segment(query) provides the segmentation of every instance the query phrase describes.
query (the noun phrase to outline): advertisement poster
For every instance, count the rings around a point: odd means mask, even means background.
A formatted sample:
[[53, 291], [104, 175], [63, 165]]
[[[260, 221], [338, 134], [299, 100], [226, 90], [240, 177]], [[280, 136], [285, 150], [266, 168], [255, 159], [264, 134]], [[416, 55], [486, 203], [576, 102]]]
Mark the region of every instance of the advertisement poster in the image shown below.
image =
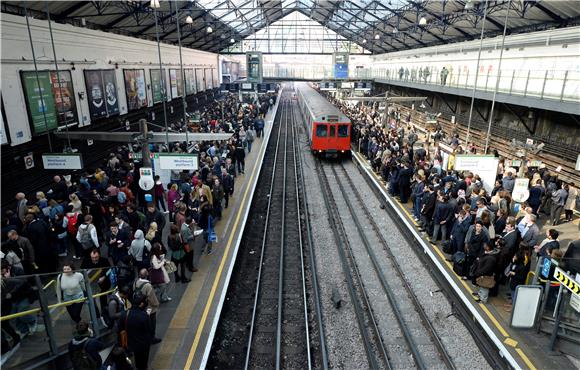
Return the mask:
[[72, 81], [71, 72], [67, 70], [63, 71], [51, 71], [50, 75], [52, 90], [58, 116], [57, 117], [58, 126], [77, 123], [77, 117], [75, 96]]
[[112, 68], [111, 70], [104, 70], [102, 71], [104, 87], [106, 101], [107, 113], [108, 116], [119, 113], [119, 107], [117, 86], [115, 72]]
[[125, 89], [127, 101], [128, 110], [130, 111], [138, 109], [148, 106], [146, 89], [145, 73], [143, 69], [125, 69], [124, 72]]
[[195, 78], [195, 74], [193, 69], [186, 69], [184, 70], [186, 82], [185, 87], [186, 85], [186, 95], [196, 94]]
[[170, 83], [172, 100], [174, 98], [181, 97], [183, 94], [183, 83], [181, 74], [181, 70], [174, 69], [170, 69], [169, 71], [170, 77]]
[[205, 90], [204, 79], [203, 73], [203, 69], [196, 69], [195, 72], [196, 85], [197, 87], [197, 92], [200, 92]]
[[57, 128], [57, 117], [51, 81], [48, 71], [38, 72], [38, 77], [35, 71], [21, 71], [22, 83], [25, 95], [28, 111], [32, 125], [34, 134], [39, 134], [44, 133], [48, 130], [52, 130]]
[[160, 69], [150, 69], [151, 81], [151, 85], [153, 100], [153, 104], [155, 104], [163, 101], [163, 98], [166, 97], [166, 88], [165, 69], [161, 70], [161, 77], [160, 74]]
[[204, 76], [206, 84], [206, 89], [212, 89], [213, 87], [213, 78], [211, 73], [211, 69], [204, 69]]
[[104, 86], [103, 87], [102, 75], [101, 70], [84, 70], [88, 103], [91, 117], [93, 119], [99, 118], [107, 116], [107, 112], [106, 108]]

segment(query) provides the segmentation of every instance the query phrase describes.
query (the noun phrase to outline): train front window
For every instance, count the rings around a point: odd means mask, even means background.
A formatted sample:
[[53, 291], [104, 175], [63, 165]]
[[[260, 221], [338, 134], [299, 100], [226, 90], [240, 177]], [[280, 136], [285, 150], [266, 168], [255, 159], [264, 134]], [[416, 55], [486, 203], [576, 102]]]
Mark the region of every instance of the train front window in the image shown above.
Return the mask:
[[334, 125], [330, 125], [330, 135], [328, 136], [333, 137], [337, 136], [336, 135], [336, 126]]
[[318, 124], [316, 128], [316, 136], [319, 137], [327, 137], [327, 125], [323, 124]]
[[338, 137], [348, 137], [348, 125], [339, 125], [338, 128]]

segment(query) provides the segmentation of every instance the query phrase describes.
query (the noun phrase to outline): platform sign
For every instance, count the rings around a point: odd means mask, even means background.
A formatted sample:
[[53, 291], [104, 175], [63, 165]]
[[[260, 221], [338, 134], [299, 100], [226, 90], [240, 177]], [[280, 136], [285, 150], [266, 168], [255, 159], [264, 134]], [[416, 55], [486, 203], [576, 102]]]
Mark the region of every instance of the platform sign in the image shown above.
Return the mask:
[[455, 157], [454, 170], [461, 171], [469, 171], [475, 174], [478, 174], [482, 180], [484, 188], [491, 194], [495, 181], [499, 159], [492, 155], [456, 155]]
[[549, 258], [544, 258], [544, 259], [541, 272], [542, 276], [546, 277], [544, 278], [549, 278], [549, 274], [551, 265], [551, 259]]
[[251, 83], [242, 83], [241, 86], [241, 90], [244, 91], [253, 91], [253, 84]]
[[262, 52], [246, 52], [247, 80], [249, 82], [258, 83], [262, 83], [263, 76], [262, 56]]
[[510, 327], [521, 328], [532, 328], [536, 321], [543, 292], [543, 287], [539, 285], [519, 285], [516, 289], [516, 299], [513, 305], [512, 313], [510, 323]]
[[322, 91], [335, 91], [336, 89], [336, 83], [334, 82], [322, 82], [319, 84], [321, 92]]
[[348, 79], [348, 73], [349, 53], [333, 53], [333, 70], [335, 79]]
[[139, 181], [139, 185], [142, 189], [147, 191], [152, 189], [154, 187], [153, 170], [151, 167], [141, 167], [139, 170], [140, 176]]
[[514, 188], [512, 194], [512, 199], [518, 203], [522, 203], [526, 201], [529, 197], [530, 193], [528, 189], [529, 182], [529, 178], [516, 178]]
[[70, 170], [79, 170], [83, 168], [82, 158], [81, 154], [67, 153], [54, 153], [50, 154], [43, 154], [42, 159], [45, 170], [59, 170], [63, 169]]
[[198, 158], [197, 154], [173, 154], [159, 153], [159, 168], [163, 170], [192, 170], [194, 171], [198, 169]]

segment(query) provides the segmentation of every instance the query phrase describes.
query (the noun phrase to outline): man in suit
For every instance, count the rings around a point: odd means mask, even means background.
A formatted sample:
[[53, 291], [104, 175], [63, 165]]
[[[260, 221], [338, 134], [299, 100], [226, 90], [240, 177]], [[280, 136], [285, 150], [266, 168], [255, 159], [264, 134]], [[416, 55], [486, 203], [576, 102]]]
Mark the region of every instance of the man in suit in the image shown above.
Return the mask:
[[21, 223], [21, 225], [24, 224], [26, 215], [28, 210], [27, 205], [27, 200], [24, 193], [20, 192], [16, 194], [15, 199], [17, 200], [17, 204], [16, 213]]
[[523, 230], [521, 234], [522, 240], [522, 245], [528, 249], [528, 252], [531, 248], [537, 244], [540, 231], [536, 223], [536, 216], [533, 214], [528, 214], [525, 219], [525, 224]]

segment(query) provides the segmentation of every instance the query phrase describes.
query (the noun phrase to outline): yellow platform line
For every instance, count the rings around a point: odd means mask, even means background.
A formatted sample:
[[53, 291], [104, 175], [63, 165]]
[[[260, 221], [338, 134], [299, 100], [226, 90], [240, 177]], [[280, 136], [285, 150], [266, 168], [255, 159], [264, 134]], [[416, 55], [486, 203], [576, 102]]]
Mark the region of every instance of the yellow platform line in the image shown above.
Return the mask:
[[259, 164], [258, 159], [255, 163], [254, 167], [239, 208], [230, 236], [227, 243], [211, 289], [210, 293], [194, 338], [194, 340], [190, 349], [184, 369], [190, 369], [196, 351], [209, 313], [209, 311], [213, 302], [221, 277], [235, 234], [235, 230], [237, 229], [247, 196], [251, 187], [250, 185], [254, 178]]
[[536, 368], [529, 358], [528, 357], [521, 348], [516, 348], [515, 350], [519, 355], [528, 367], [531, 370], [536, 370]]

